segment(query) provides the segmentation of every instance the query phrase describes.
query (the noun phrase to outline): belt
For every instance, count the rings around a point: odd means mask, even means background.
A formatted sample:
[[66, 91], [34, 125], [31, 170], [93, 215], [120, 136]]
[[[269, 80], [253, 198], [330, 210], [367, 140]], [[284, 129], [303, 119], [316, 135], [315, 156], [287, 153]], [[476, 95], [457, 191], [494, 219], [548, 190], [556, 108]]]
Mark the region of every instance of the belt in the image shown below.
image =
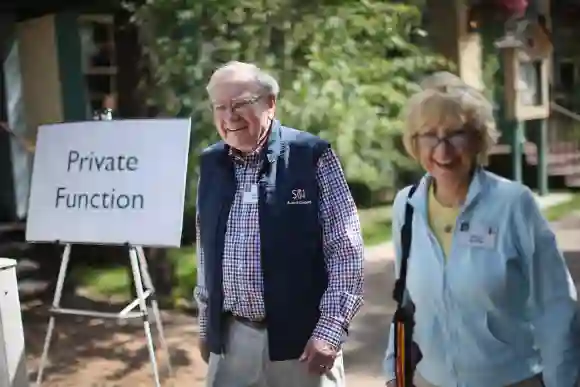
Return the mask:
[[254, 320], [244, 317], [232, 314], [229, 315], [234, 319], [234, 320], [254, 329], [259, 330], [263, 330], [267, 328], [266, 320]]

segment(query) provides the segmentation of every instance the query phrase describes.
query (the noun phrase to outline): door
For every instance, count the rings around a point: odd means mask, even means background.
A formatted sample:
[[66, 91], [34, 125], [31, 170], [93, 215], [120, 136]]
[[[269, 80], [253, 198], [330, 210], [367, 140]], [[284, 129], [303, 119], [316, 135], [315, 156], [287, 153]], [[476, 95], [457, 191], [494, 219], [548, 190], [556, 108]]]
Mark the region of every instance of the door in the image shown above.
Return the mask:
[[[0, 223], [9, 222], [16, 220], [16, 198], [14, 186], [14, 178], [12, 158], [12, 138], [4, 129], [0, 129]], [[13, 18], [5, 14], [0, 14], [0, 58], [3, 64], [8, 56], [11, 43], [13, 38], [14, 26]], [[8, 124], [6, 81], [4, 66], [0, 66], [0, 122]]]

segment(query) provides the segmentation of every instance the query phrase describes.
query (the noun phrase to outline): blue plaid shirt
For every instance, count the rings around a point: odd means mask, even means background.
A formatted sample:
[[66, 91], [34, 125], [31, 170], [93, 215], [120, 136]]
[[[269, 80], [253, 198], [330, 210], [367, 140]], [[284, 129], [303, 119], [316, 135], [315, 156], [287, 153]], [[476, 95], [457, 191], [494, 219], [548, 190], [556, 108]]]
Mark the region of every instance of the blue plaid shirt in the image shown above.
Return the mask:
[[[340, 346], [344, 330], [362, 305], [363, 279], [363, 243], [357, 210], [347, 185], [339, 160], [330, 148], [319, 158], [317, 176], [320, 192], [320, 216], [323, 232], [323, 246], [329, 278], [329, 285], [320, 303], [321, 317], [311, 337], [323, 340], [336, 348]], [[235, 174], [238, 186], [228, 219], [223, 258], [223, 272], [224, 310], [254, 320], [265, 319], [264, 289], [260, 258], [260, 233], [258, 204], [242, 203], [244, 189], [257, 183], [260, 167], [258, 151], [245, 157], [231, 155], [235, 160]], [[197, 224], [197, 257], [198, 261], [197, 284], [194, 295], [199, 307], [200, 337], [205, 337], [207, 315], [206, 310], [208, 295], [204, 282], [204, 255], [199, 242], [199, 218]]]

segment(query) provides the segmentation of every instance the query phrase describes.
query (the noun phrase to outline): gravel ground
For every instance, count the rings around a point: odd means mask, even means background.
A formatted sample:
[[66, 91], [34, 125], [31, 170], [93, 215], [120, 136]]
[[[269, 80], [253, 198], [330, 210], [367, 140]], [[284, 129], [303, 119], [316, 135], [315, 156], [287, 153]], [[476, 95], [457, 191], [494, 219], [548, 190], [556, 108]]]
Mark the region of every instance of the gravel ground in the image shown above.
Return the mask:
[[[142, 327], [137, 321], [122, 325], [109, 320], [79, 318], [70, 316], [58, 317], [53, 342], [49, 355], [49, 364], [45, 371], [44, 387], [78, 387], [153, 386], [151, 367]], [[353, 323], [351, 329], [351, 337], [344, 351], [349, 387], [378, 387], [384, 385], [380, 372], [387, 330], [394, 307], [390, 299], [390, 290], [392, 286], [392, 249], [389, 243], [367, 250], [365, 290], [365, 305]], [[170, 378], [166, 371], [162, 371], [162, 386], [202, 387], [206, 368], [198, 354], [196, 319], [192, 316], [177, 312], [163, 312], [164, 326], [170, 349], [174, 375]], [[46, 306], [31, 304], [23, 304], [23, 317], [27, 347], [27, 365], [32, 381], [35, 377], [48, 320]], [[580, 216], [574, 215], [553, 225], [561, 247], [566, 253], [569, 265], [577, 284], [580, 280]], [[63, 300], [63, 306], [104, 310], [111, 308], [110, 304], [78, 297], [73, 300]], [[165, 370], [165, 354], [158, 350], [161, 370]], [[114, 305], [113, 310], [120, 311], [125, 305]]]

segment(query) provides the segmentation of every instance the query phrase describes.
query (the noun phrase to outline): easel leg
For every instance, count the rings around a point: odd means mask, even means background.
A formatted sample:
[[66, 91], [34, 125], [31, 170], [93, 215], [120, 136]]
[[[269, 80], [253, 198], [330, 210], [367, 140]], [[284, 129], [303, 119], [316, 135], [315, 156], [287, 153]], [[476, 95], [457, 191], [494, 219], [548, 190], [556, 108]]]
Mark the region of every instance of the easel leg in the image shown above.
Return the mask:
[[155, 381], [155, 387], [161, 387], [154, 345], [151, 330], [150, 323], [148, 319], [148, 313], [146, 301], [144, 296], [144, 292], [138, 255], [137, 248], [130, 246], [129, 249], [129, 253], [132, 271], [135, 281], [135, 286], [139, 303], [140, 309], [143, 315], [143, 321], [150, 358], [152, 364], [153, 374]]
[[153, 291], [153, 295], [151, 298], [151, 305], [160, 342], [163, 351], [165, 351], [167, 359], [166, 359], [169, 376], [173, 375], [169, 349], [165, 336], [159, 308], [157, 300], [155, 296], [154, 286], [149, 272], [147, 263], [143, 248], [144, 247], [138, 246], [136, 248], [143, 277], [144, 282], [146, 289], [149, 289]]
[[[65, 279], [70, 257], [71, 245], [67, 244], [64, 249], [61, 262], [54, 296], [52, 305], [52, 309], [59, 308]], [[50, 345], [55, 324], [55, 316], [51, 312], [48, 327], [43, 346], [43, 349], [39, 366], [36, 383], [38, 387], [41, 385], [45, 364], [47, 360]]]

